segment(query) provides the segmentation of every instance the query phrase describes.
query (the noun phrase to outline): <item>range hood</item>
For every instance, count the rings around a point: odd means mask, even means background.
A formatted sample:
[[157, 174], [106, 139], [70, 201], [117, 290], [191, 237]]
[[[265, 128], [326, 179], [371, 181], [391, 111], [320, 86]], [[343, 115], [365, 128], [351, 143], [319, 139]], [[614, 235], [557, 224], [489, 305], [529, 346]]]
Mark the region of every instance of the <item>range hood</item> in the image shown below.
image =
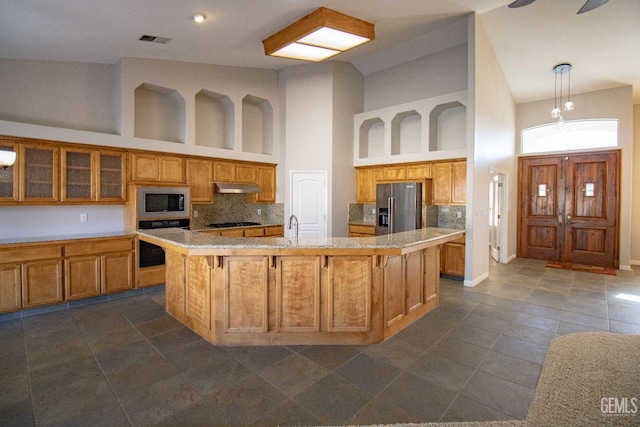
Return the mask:
[[258, 185], [250, 183], [240, 183], [218, 182], [214, 182], [214, 191], [217, 193], [247, 194], [250, 193], [259, 193], [262, 191]]

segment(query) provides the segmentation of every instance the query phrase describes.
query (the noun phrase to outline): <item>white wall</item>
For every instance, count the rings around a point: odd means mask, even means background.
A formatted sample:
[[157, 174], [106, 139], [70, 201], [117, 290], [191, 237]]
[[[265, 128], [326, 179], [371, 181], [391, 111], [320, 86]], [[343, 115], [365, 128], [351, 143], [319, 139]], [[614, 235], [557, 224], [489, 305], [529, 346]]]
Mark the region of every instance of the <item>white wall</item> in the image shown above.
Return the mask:
[[[575, 105], [575, 110], [565, 114], [565, 120], [572, 120], [598, 118], [613, 118], [619, 120], [619, 147], [621, 150], [620, 183], [620, 269], [629, 269], [630, 262], [631, 234], [640, 232], [632, 229], [632, 211], [632, 185], [634, 160], [633, 139], [633, 109], [632, 86], [624, 86], [616, 88], [581, 94], [572, 94], [572, 99]], [[553, 98], [529, 103], [519, 104], [517, 108], [517, 124], [518, 148], [520, 139], [519, 135], [523, 129], [544, 124], [551, 123], [550, 112], [553, 107]], [[573, 79], [578, 78], [574, 73]]]
[[364, 112], [460, 91], [467, 89], [467, 74], [468, 70], [467, 59], [467, 45], [463, 44], [384, 70], [373, 73], [365, 76], [364, 91]]
[[[122, 232], [124, 228], [124, 206], [120, 205], [98, 206], [91, 206], [87, 205], [81, 206], [75, 205], [71, 206], [0, 206], [0, 239], [58, 236], [112, 232]], [[81, 223], [80, 214], [87, 214], [87, 221]]]
[[508, 256], [515, 253], [516, 211], [516, 174], [515, 141], [516, 106], [479, 14], [469, 15], [469, 90], [470, 106], [467, 110], [469, 139], [468, 146], [466, 230], [467, 228], [465, 279], [465, 286], [473, 286], [488, 276], [489, 264], [489, 232], [488, 221], [489, 199], [488, 185], [490, 168], [508, 174], [508, 201], [507, 230], [509, 236], [507, 248]]
[[[285, 220], [291, 213], [291, 185], [289, 171], [330, 171], [332, 164], [332, 142], [333, 134], [332, 127], [333, 87], [332, 66], [330, 62], [315, 64], [308, 64], [287, 68], [280, 71], [280, 79], [281, 89], [284, 93], [284, 103], [286, 107], [286, 115], [284, 119], [285, 161], [287, 173], [285, 177], [285, 197], [284, 201]], [[332, 192], [329, 186], [328, 193], [328, 208], [327, 230], [329, 234], [332, 227]]]
[[0, 104], [0, 120], [11, 121], [97, 132], [117, 134], [119, 128], [116, 118], [116, 70], [114, 65], [47, 61], [0, 59], [0, 92], [2, 96]]
[[351, 64], [343, 62], [334, 62], [333, 103], [333, 132], [332, 173], [330, 179], [330, 184], [332, 200], [332, 215], [334, 219], [332, 226], [332, 236], [348, 237], [348, 205], [354, 201], [356, 191], [353, 152], [354, 137], [353, 130], [353, 119], [355, 114], [362, 112], [364, 93], [364, 77]]
[[[286, 153], [285, 157], [286, 169], [300, 171], [306, 170], [315, 171], [324, 170], [328, 171], [328, 212], [327, 229], [330, 236], [346, 236], [348, 232], [348, 203], [352, 202], [355, 196], [355, 173], [353, 167], [353, 116], [362, 110], [363, 88], [363, 77], [351, 64], [335, 61], [316, 64], [307, 64], [282, 70], [280, 78], [282, 89], [285, 93], [286, 116], [284, 127]], [[291, 184], [287, 175], [285, 190], [285, 216], [289, 216], [291, 209], [289, 197], [291, 193]]]

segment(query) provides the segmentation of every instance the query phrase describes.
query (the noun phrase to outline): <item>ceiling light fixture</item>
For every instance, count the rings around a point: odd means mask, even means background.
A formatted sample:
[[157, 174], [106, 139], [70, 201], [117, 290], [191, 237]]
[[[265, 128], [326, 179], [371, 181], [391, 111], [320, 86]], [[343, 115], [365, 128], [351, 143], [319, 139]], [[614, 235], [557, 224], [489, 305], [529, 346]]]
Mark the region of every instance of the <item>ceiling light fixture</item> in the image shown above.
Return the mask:
[[375, 39], [374, 25], [370, 23], [327, 8], [322, 7], [262, 41], [266, 55], [317, 62], [353, 48], [369, 41]]
[[[572, 65], [567, 63], [559, 64], [552, 68], [555, 76], [554, 95], [554, 107], [551, 112], [551, 118], [557, 119], [558, 129], [561, 130], [564, 128], [564, 118], [561, 109], [557, 106], [560, 104], [566, 112], [574, 109], [574, 105], [571, 99], [570, 89], [571, 79], [571, 73]], [[568, 74], [568, 81], [567, 102], [562, 106], [563, 92], [563, 75]], [[560, 95], [558, 100], [558, 75], [560, 78]]]
[[193, 16], [193, 20], [197, 23], [201, 23], [206, 19], [206, 15], [204, 14], [197, 14]]
[[14, 164], [16, 159], [16, 152], [14, 151], [10, 151], [0, 150], [0, 168], [5, 169], [6, 169]]

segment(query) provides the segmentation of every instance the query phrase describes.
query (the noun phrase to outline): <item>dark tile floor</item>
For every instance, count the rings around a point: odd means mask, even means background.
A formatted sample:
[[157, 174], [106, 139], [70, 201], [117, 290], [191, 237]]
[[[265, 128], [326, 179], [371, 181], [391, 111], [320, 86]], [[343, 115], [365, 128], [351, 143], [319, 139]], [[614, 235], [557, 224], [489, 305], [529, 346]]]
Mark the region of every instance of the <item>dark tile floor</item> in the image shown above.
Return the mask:
[[621, 298], [621, 294], [640, 297], [640, 271], [619, 271], [616, 277], [547, 269], [541, 261], [517, 259], [506, 265], [491, 265], [489, 278], [474, 288], [465, 288], [458, 282], [441, 280], [441, 305], [385, 343], [371, 346], [213, 347], [164, 312], [164, 293], [160, 291], [31, 316], [0, 316], [0, 426], [21, 425], [109, 426], [158, 424], [167, 426], [214, 425], [247, 426], [364, 424], [431, 421], [520, 419], [526, 416], [550, 341], [557, 335], [580, 331], [601, 330], [640, 335], [640, 302]]

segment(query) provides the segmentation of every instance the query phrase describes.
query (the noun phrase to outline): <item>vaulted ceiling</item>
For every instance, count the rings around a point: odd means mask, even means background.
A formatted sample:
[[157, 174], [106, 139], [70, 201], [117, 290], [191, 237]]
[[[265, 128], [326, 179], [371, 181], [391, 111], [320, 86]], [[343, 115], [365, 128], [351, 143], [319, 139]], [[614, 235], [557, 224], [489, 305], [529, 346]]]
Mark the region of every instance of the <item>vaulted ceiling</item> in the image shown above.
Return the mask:
[[[0, 0], [0, 58], [115, 63], [120, 57], [139, 57], [246, 67], [277, 69], [297, 64], [298, 61], [266, 57], [262, 49], [263, 39], [321, 6], [327, 7], [375, 23], [376, 40], [334, 58], [351, 62], [365, 74], [388, 67], [401, 58], [409, 60], [411, 55], [422, 55], [465, 40], [447, 29], [465, 29], [460, 20], [468, 13], [475, 12], [481, 16], [516, 102], [525, 102], [553, 97], [553, 66], [562, 62], [572, 63], [572, 92], [577, 93], [625, 85], [634, 85], [634, 104], [640, 101], [640, 0], [612, 0], [596, 10], [580, 15], [575, 14], [586, 0], [538, 0], [526, 7], [511, 9], [506, 6], [513, 0], [405, 0], [398, 2], [383, 0], [140, 0], [104, 0], [99, 2], [82, 0]], [[438, 43], [420, 43], [421, 48], [399, 54], [400, 47], [413, 40], [429, 39], [427, 34], [435, 31]], [[142, 34], [171, 38], [167, 44], [149, 43], [138, 40]], [[204, 13], [208, 17], [201, 25], [191, 19], [195, 13]]]

